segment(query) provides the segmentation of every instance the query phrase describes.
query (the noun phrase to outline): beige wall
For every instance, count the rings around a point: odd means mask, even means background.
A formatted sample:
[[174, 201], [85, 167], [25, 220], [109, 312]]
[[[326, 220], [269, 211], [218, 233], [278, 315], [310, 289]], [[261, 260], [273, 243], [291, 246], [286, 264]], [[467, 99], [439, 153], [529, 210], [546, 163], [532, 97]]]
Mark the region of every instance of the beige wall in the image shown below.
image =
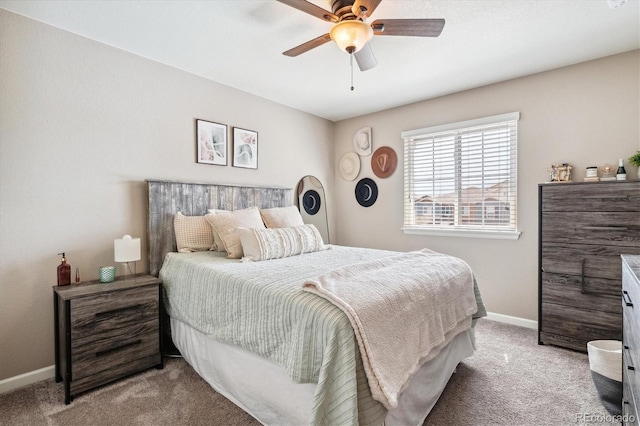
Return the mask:
[[[303, 175], [315, 174], [329, 189], [333, 183], [333, 123], [83, 38], [0, 9], [0, 380], [51, 365], [54, 361], [52, 287], [56, 282], [57, 253], [65, 250], [74, 271], [79, 266], [83, 280], [95, 279], [100, 265], [113, 265], [113, 239], [127, 233], [146, 238], [145, 193], [144, 179], [151, 178], [173, 180], [286, 186], [294, 187]], [[259, 171], [195, 163], [195, 117], [259, 131]], [[138, 271], [144, 267], [144, 262], [138, 262]]]
[[[627, 157], [639, 147], [639, 55], [637, 51], [335, 123], [312, 116], [24, 18], [0, 9], [0, 380], [53, 364], [53, 334], [51, 297], [59, 251], [65, 250], [74, 269], [79, 266], [84, 280], [97, 278], [97, 267], [113, 263], [113, 239], [127, 233], [146, 238], [144, 178], [228, 183], [294, 186], [303, 175], [314, 174], [327, 188], [332, 242], [405, 251], [426, 247], [463, 257], [474, 268], [490, 311], [536, 320], [537, 300], [537, 183], [546, 180], [546, 167], [553, 162], [573, 162], [581, 180], [583, 167]], [[512, 111], [521, 111], [519, 134], [519, 227], [523, 233], [519, 241], [409, 236], [402, 235], [402, 158], [401, 131]], [[368, 209], [358, 206], [353, 196], [355, 182], [344, 182], [333, 169], [341, 155], [350, 150], [353, 132], [362, 126], [373, 126], [374, 146], [390, 145], [399, 153], [400, 165], [393, 177], [377, 180], [365, 162], [359, 177], [374, 177], [380, 188], [378, 203]], [[194, 118], [200, 118], [259, 131], [260, 143], [259, 171], [195, 164]]]
[[[393, 147], [399, 158], [399, 168], [389, 179], [377, 179], [370, 169], [370, 156], [363, 159], [361, 173], [354, 182], [346, 182], [336, 173], [334, 190], [336, 210], [338, 244], [370, 247], [406, 251], [425, 247], [458, 256], [467, 261], [475, 271], [488, 311], [537, 321], [537, 185], [547, 179], [546, 169], [551, 163], [568, 162], [575, 166], [574, 180], [582, 180], [586, 166], [614, 163], [620, 158], [627, 158], [640, 147], [639, 68], [639, 50], [581, 64], [509, 81], [339, 122], [336, 126], [335, 164], [344, 153], [352, 150], [352, 135], [362, 126], [372, 126], [374, 149], [385, 145]], [[403, 145], [399, 134], [403, 131], [499, 114], [520, 111], [518, 138], [518, 226], [522, 234], [518, 241], [405, 235], [401, 231], [403, 216]], [[364, 177], [371, 177], [378, 183], [379, 195], [376, 204], [369, 208], [359, 207], [353, 195], [356, 181]], [[627, 165], [627, 173], [634, 178], [637, 168]]]

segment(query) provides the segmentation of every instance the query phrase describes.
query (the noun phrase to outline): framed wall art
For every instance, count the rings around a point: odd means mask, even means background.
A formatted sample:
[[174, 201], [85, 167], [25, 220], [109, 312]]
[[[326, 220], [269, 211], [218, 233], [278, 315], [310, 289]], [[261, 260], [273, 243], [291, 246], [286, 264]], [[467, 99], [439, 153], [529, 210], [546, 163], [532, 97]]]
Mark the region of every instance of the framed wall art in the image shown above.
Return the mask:
[[196, 136], [197, 149], [197, 163], [200, 163], [226, 166], [228, 164], [227, 159], [228, 156], [227, 151], [227, 126], [222, 124], [196, 119], [197, 137]]
[[258, 167], [258, 133], [254, 131], [238, 128], [233, 128], [233, 166], [242, 168], [257, 169]]

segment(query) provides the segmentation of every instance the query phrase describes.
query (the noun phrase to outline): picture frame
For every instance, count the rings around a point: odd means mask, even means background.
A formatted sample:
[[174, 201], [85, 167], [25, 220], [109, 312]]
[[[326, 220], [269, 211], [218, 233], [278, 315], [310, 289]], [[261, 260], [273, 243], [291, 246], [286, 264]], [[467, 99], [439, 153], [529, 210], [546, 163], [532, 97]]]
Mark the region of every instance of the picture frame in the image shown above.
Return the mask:
[[257, 169], [258, 167], [258, 132], [250, 130], [234, 127], [233, 132], [233, 166], [242, 168]]
[[228, 133], [226, 125], [199, 119], [196, 119], [196, 134], [197, 156], [196, 161], [197, 163], [226, 166], [228, 163], [228, 154], [227, 150], [228, 144]]

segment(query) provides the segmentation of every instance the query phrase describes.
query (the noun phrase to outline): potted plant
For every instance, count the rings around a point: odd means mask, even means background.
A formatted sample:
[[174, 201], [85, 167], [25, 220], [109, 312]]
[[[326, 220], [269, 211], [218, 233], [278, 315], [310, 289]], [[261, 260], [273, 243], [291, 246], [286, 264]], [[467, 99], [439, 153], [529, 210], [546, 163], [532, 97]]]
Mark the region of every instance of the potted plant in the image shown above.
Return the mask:
[[639, 180], [640, 178], [640, 150], [635, 153], [635, 154], [630, 157], [629, 157], [628, 161], [633, 165], [637, 167], [638, 167], [637, 176]]

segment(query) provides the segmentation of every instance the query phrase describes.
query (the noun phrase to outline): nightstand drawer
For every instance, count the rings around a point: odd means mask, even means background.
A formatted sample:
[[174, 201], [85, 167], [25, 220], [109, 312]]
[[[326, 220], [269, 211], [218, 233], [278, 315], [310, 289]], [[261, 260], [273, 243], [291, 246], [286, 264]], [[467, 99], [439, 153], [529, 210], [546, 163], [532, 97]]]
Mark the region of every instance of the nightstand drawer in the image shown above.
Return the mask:
[[103, 371], [113, 369], [123, 364], [127, 364], [136, 359], [160, 353], [160, 346], [158, 329], [156, 322], [155, 331], [151, 332], [145, 332], [144, 327], [139, 327], [138, 331], [144, 332], [142, 334], [134, 332], [128, 336], [124, 335], [112, 340], [100, 340], [89, 345], [72, 350], [72, 360], [74, 367], [71, 379], [72, 381], [91, 375], [95, 375]]
[[158, 286], [143, 287], [128, 289], [89, 296], [71, 300], [71, 308], [73, 312], [71, 320], [71, 330], [72, 340], [87, 338], [102, 337], [102, 333], [149, 321], [158, 320], [159, 316], [158, 293]]

